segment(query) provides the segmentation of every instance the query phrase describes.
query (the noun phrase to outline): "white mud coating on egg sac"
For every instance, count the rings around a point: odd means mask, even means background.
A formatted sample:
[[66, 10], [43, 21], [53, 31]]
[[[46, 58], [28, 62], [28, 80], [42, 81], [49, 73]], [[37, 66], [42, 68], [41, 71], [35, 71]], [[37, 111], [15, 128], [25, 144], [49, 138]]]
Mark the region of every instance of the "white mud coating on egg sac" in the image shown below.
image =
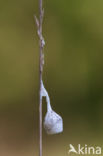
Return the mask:
[[44, 127], [48, 135], [49, 134], [54, 134], [61, 133], [63, 130], [63, 120], [61, 116], [59, 115], [54, 111], [53, 111], [50, 103], [50, 99], [48, 93], [45, 88], [43, 84], [43, 83], [42, 81], [42, 86], [41, 93], [42, 97], [46, 97], [47, 107], [47, 111], [46, 115], [44, 119]]

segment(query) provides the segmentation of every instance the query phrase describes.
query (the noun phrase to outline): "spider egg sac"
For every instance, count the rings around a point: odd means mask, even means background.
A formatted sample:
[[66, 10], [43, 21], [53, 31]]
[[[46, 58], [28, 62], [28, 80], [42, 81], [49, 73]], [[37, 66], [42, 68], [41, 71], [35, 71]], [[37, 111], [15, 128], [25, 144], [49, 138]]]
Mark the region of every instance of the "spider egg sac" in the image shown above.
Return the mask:
[[48, 134], [52, 134], [61, 133], [63, 130], [63, 121], [60, 115], [59, 115], [55, 112], [53, 110], [49, 110], [51, 111], [48, 111], [45, 117], [44, 122], [44, 127], [47, 133]]

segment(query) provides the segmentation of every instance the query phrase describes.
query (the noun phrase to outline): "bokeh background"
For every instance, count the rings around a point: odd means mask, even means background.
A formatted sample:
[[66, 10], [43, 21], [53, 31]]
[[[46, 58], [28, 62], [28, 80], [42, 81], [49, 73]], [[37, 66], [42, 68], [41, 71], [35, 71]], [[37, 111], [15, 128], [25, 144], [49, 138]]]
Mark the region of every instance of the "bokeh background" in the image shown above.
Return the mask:
[[[44, 0], [45, 16], [43, 26], [43, 35], [46, 41], [45, 52], [45, 63], [43, 75], [44, 82], [50, 96], [53, 109], [63, 117], [64, 123], [64, 129], [63, 133], [52, 136], [48, 136], [43, 129], [43, 155], [56, 156], [67, 156], [70, 143], [77, 147], [78, 142], [82, 145], [95, 146], [102, 146], [103, 134], [103, 1], [89, 0], [62, 0]], [[35, 13], [38, 17], [38, 0], [17, 0], [1, 0], [0, 3], [0, 156], [34, 156], [38, 155], [38, 114], [38, 78], [38, 63], [39, 57], [38, 38], [36, 30], [36, 27], [33, 16]], [[43, 100], [43, 119], [46, 112], [46, 103], [44, 98]]]

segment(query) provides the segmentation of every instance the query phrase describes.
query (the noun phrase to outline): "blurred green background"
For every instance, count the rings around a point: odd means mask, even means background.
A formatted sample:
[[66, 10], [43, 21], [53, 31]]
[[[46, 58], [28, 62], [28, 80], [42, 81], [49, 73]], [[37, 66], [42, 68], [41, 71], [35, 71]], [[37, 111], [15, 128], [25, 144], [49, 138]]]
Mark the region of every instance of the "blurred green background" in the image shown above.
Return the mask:
[[[103, 134], [103, 0], [90, 0], [77, 0], [68, 1], [52, 0], [44, 0], [45, 16], [43, 26], [43, 35], [46, 41], [45, 52], [45, 63], [43, 75], [44, 82], [50, 96], [53, 109], [63, 117], [64, 121], [64, 133], [52, 136], [48, 136], [43, 129], [43, 155], [56, 156], [67, 156], [70, 143], [77, 146], [78, 142], [82, 145], [87, 144], [97, 146], [102, 146]], [[36, 27], [33, 16], [35, 13], [38, 17], [38, 0], [20, 0], [16, 1], [10, 0], [1, 0], [0, 3], [0, 156], [34, 156], [38, 155], [38, 88], [39, 84], [38, 69], [39, 52], [38, 43], [38, 38], [36, 30]], [[46, 103], [44, 98], [43, 103], [43, 119], [46, 112]]]

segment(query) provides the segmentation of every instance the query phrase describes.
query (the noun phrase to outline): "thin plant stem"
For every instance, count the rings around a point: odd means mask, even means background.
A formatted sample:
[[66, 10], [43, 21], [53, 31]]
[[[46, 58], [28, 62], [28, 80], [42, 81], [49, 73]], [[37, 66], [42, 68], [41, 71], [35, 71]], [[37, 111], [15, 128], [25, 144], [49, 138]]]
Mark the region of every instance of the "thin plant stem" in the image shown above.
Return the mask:
[[43, 67], [44, 59], [43, 55], [44, 56], [43, 52], [44, 44], [44, 40], [42, 34], [42, 29], [43, 15], [42, 2], [43, 4], [42, 0], [39, 0], [39, 19], [38, 21], [36, 17], [36, 22], [38, 31], [39, 41], [39, 156], [42, 156], [42, 77]]
[[42, 6], [43, 0], [39, 0], [39, 21], [35, 15], [34, 19], [35, 17], [35, 21], [37, 26], [37, 31], [39, 38], [39, 156], [42, 156], [42, 75], [43, 69], [44, 59], [44, 55], [43, 50], [45, 43], [44, 39], [42, 35], [42, 26], [44, 11], [42, 8]]

